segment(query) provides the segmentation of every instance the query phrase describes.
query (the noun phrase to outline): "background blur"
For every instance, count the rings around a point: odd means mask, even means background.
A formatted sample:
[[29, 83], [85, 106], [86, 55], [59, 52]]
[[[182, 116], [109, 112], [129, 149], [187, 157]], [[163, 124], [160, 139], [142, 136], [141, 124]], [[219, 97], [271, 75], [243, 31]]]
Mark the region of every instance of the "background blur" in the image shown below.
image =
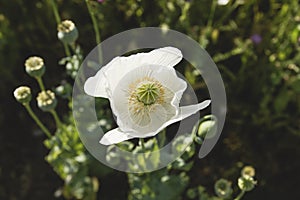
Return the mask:
[[[154, 0], [150, 1], [142, 0], [105, 0], [101, 2], [95, 1], [91, 4], [95, 10], [102, 40], [108, 37], [131, 28], [150, 26], [167, 27], [189, 35], [207, 50], [218, 66], [225, 83], [228, 101], [228, 114], [222, 135], [212, 152], [205, 158], [197, 161], [190, 173], [192, 179], [190, 184], [203, 184], [209, 193], [213, 193], [213, 184], [220, 177], [235, 180], [241, 165], [246, 164], [254, 166], [257, 173], [258, 186], [243, 199], [300, 199], [299, 181], [300, 175], [300, 56], [300, 8], [298, 0], [232, 0], [226, 5], [219, 5], [217, 1], [205, 0]], [[0, 0], [0, 131], [0, 199], [54, 199], [53, 194], [63, 182], [44, 159], [48, 152], [43, 143], [44, 137], [26, 111], [13, 97], [13, 90], [22, 84], [32, 86], [33, 93], [37, 93], [37, 83], [24, 73], [24, 62], [29, 56], [36, 55], [42, 56], [47, 62], [47, 72], [44, 79], [49, 88], [59, 85], [62, 80], [68, 80], [64, 67], [57, 64], [64, 54], [62, 43], [57, 40], [56, 25], [51, 7], [48, 0]], [[85, 55], [95, 47], [94, 31], [84, 0], [57, 0], [61, 19], [70, 19], [75, 22], [80, 34], [78, 41]], [[128, 192], [127, 174], [115, 171], [100, 177], [99, 198], [104, 199], [126, 199]], [[47, 113], [41, 113], [34, 104], [33, 108], [48, 127], [55, 127]], [[61, 101], [59, 105], [59, 114], [63, 115], [67, 110], [66, 102]], [[187, 69], [185, 76], [190, 76]]]

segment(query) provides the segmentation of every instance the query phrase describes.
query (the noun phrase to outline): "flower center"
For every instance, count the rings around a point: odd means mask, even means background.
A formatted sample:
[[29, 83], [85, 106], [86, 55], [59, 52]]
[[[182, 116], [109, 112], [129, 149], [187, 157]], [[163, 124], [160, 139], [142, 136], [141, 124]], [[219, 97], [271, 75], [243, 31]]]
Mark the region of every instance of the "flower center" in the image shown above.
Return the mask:
[[137, 99], [145, 105], [151, 105], [155, 103], [159, 97], [160, 93], [160, 88], [158, 84], [154, 82], [148, 82], [150, 83], [145, 83], [140, 85], [136, 90]]

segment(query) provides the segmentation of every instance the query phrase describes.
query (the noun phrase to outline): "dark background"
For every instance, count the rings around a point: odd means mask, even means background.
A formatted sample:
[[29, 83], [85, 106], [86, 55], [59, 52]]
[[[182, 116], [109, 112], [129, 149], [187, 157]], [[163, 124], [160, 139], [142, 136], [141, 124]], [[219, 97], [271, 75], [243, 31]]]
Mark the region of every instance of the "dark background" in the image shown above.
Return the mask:
[[[255, 33], [260, 34], [262, 42], [258, 44], [253, 43], [240, 53], [218, 62], [226, 86], [228, 101], [228, 115], [222, 136], [212, 152], [205, 158], [197, 161], [191, 173], [192, 184], [202, 183], [212, 194], [214, 181], [221, 177], [236, 180], [239, 167], [244, 164], [252, 165], [256, 168], [258, 185], [253, 191], [246, 195], [244, 199], [300, 199], [299, 180], [300, 168], [299, 97], [299, 84], [290, 81], [299, 78], [299, 71], [287, 68], [290, 63], [299, 66], [299, 45], [289, 37], [300, 24], [296, 17], [300, 17], [293, 6], [298, 5], [297, 1], [265, 1], [250, 1], [238, 8], [220, 25], [215, 25], [215, 29], [220, 29], [218, 40], [214, 43], [210, 43], [206, 48], [211, 56], [227, 52], [239, 45], [235, 40], [240, 39], [243, 44]], [[27, 57], [38, 54], [47, 61], [47, 74], [44, 79], [48, 88], [58, 85], [62, 79], [67, 79], [63, 67], [57, 64], [64, 53], [62, 45], [56, 38], [56, 26], [52, 11], [46, 1], [14, 0], [8, 1], [0, 0], [0, 74], [1, 78], [0, 93], [0, 199], [53, 199], [54, 191], [64, 183], [44, 159], [48, 151], [43, 144], [44, 137], [21, 105], [13, 98], [13, 90], [20, 85], [31, 85], [36, 95], [37, 83], [24, 73], [24, 62]], [[163, 1], [130, 1], [126, 2], [116, 1], [106, 1], [98, 10], [105, 18], [99, 18], [102, 40], [121, 31], [140, 26], [159, 26], [165, 18], [160, 15], [165, 10]], [[80, 32], [79, 43], [86, 55], [94, 46], [95, 42], [90, 19], [83, 1], [58, 1], [61, 17], [75, 21]], [[190, 34], [195, 40], [194, 30], [205, 36], [205, 24], [210, 6], [209, 1], [194, 1], [187, 24], [178, 24], [176, 20], [181, 11], [176, 7], [170, 18], [170, 28]], [[100, 178], [99, 198], [104, 199], [126, 199], [128, 192], [126, 174], [116, 171], [108, 176]], [[143, 8], [143, 14], [139, 16], [125, 14], [134, 3]], [[54, 125], [47, 113], [41, 113], [34, 104], [33, 108], [52, 130]], [[225, 8], [217, 8], [215, 18], [216, 22], [224, 16]], [[222, 31], [220, 27], [234, 23], [238, 27], [232, 31]], [[66, 106], [61, 103], [59, 113], [63, 115], [67, 111]], [[290, 14], [282, 13], [282, 6], [286, 6]], [[269, 59], [274, 53], [275, 61]]]

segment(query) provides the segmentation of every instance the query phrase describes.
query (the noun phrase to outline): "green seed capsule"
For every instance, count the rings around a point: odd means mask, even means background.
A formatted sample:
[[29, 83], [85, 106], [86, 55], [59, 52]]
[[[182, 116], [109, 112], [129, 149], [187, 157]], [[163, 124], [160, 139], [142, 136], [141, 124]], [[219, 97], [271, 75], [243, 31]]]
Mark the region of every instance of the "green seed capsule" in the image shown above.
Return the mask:
[[14, 92], [14, 96], [18, 102], [23, 103], [21, 104], [26, 104], [30, 102], [32, 98], [31, 91], [31, 89], [29, 87], [25, 86], [21, 86], [17, 88], [16, 88]]
[[55, 95], [52, 91], [48, 90], [47, 91], [43, 91], [38, 94], [37, 100], [38, 106], [41, 110], [45, 112], [49, 111], [54, 110], [57, 104], [57, 101]]
[[29, 57], [25, 62], [25, 69], [28, 74], [32, 77], [38, 78], [43, 76], [45, 72], [45, 67], [44, 62], [42, 58], [35, 56], [31, 56], [33, 57]]
[[226, 198], [230, 197], [230, 194], [231, 196], [233, 190], [232, 189], [231, 184], [232, 183], [225, 179], [220, 179], [217, 181], [216, 182], [214, 186], [215, 192], [216, 193], [218, 197], [222, 198]]
[[57, 32], [58, 39], [67, 44], [72, 44], [77, 40], [78, 36], [79, 36], [78, 31], [75, 25], [72, 21], [68, 20], [64, 20], [59, 24], [57, 30], [58, 28], [58, 34]]
[[247, 192], [253, 190], [255, 186], [257, 183], [258, 182], [254, 180], [254, 178], [248, 175], [245, 175], [241, 177], [238, 180], [238, 185], [240, 189]]

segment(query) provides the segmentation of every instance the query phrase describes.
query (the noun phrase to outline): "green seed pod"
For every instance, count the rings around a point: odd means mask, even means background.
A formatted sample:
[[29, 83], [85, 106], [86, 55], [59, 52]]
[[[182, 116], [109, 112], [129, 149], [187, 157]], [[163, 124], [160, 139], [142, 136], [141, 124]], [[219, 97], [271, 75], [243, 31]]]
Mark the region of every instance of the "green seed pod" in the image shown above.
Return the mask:
[[74, 23], [70, 20], [64, 20], [59, 24], [57, 29], [58, 31], [57, 35], [59, 40], [60, 40], [64, 43], [68, 44], [72, 44], [77, 40], [78, 36], [79, 36], [78, 31]]
[[245, 175], [241, 177], [238, 180], [238, 185], [240, 189], [247, 192], [253, 190], [255, 185], [257, 184], [257, 181], [254, 180], [253, 177], [252, 177], [248, 175]]
[[57, 101], [55, 95], [52, 91], [48, 90], [47, 91], [43, 91], [38, 94], [37, 100], [38, 106], [41, 110], [45, 112], [54, 110], [57, 104]]
[[25, 86], [21, 86], [17, 88], [16, 88], [13, 94], [17, 101], [23, 104], [26, 104], [30, 102], [32, 98], [31, 91], [31, 89], [29, 87]]
[[25, 62], [25, 69], [26, 71], [31, 77], [38, 78], [43, 76], [45, 72], [45, 67], [44, 62], [42, 58], [35, 56], [31, 56], [33, 57], [29, 57]]
[[205, 116], [201, 119], [200, 124], [198, 130], [198, 136], [200, 136], [202, 138], [212, 138], [216, 135], [217, 131], [217, 118], [215, 116], [211, 115], [206, 115], [208, 116]]
[[218, 197], [223, 198], [227, 198], [231, 196], [232, 192], [233, 191], [231, 186], [231, 182], [227, 181], [229, 180], [224, 179], [220, 179], [217, 181], [216, 182], [214, 186], [215, 192], [216, 193]]

